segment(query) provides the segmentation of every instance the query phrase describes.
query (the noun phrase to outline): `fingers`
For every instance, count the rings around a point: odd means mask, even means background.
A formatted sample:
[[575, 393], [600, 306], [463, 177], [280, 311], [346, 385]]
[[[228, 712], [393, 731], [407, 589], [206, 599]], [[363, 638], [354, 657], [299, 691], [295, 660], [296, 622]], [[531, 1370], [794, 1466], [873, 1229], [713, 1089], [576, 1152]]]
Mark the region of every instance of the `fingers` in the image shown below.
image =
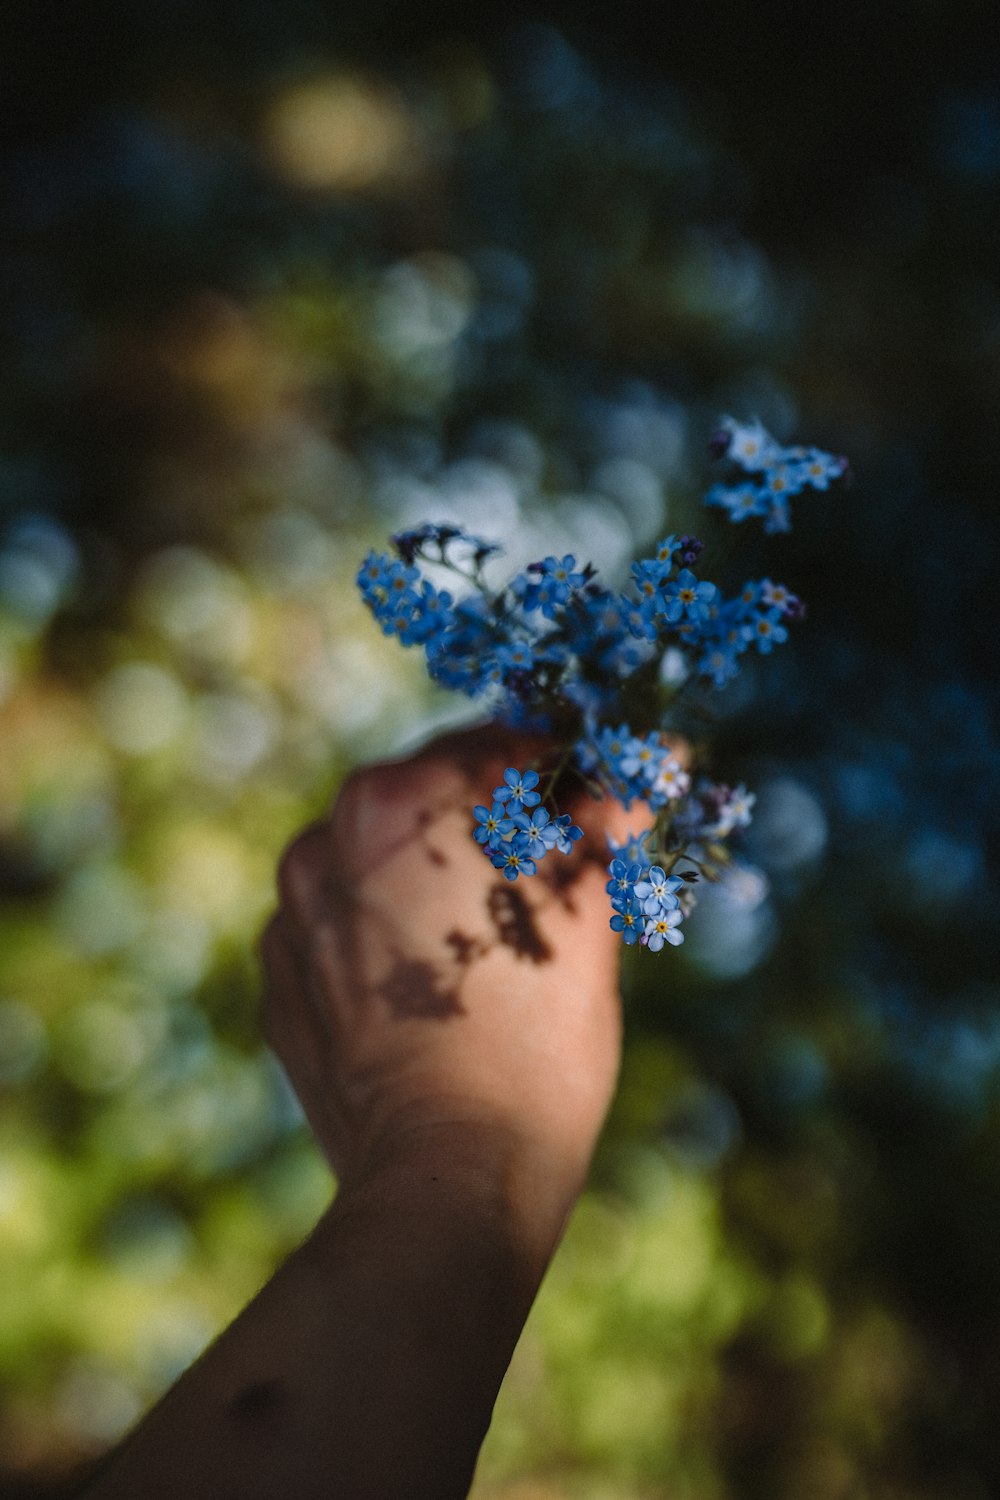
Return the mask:
[[[441, 736], [408, 758], [384, 762], [352, 774], [342, 787], [327, 823], [341, 880], [349, 890], [400, 855], [419, 846], [443, 816], [460, 809], [470, 820], [473, 806], [490, 802], [493, 787], [501, 783], [507, 766], [546, 768], [555, 754], [550, 740], [490, 722]], [[637, 801], [628, 812], [613, 797], [595, 801], [574, 773], [567, 771], [558, 779], [556, 798], [560, 811], [569, 811], [587, 836], [562, 874], [608, 863], [608, 837], [620, 844], [649, 830], [655, 821], [647, 806]], [[679, 741], [671, 747], [679, 758], [688, 758], [686, 743]], [[289, 887], [294, 893], [296, 872], [293, 866]]]
[[284, 1065], [300, 1097], [317, 1083], [329, 1038], [308, 995], [300, 956], [291, 937], [286, 919], [279, 913], [267, 924], [260, 945], [265, 977], [265, 990], [262, 1010], [263, 1028], [269, 1044]]
[[[407, 757], [382, 762], [351, 775], [342, 786], [329, 820], [346, 869], [353, 877], [359, 869], [369, 868], [447, 808], [489, 802], [493, 786], [500, 784], [507, 766], [544, 768], [553, 764], [557, 751], [549, 738], [488, 721], [441, 736]], [[628, 813], [611, 797], [595, 803], [571, 770], [561, 775], [555, 791], [562, 811], [570, 811], [587, 832], [619, 842], [648, 830], [654, 820], [647, 807], [637, 802]], [[683, 766], [691, 765], [691, 744], [681, 736], [667, 736], [671, 751]]]
[[317, 926], [330, 922], [338, 900], [344, 895], [344, 881], [339, 872], [340, 864], [335, 833], [330, 820], [323, 820], [307, 827], [287, 848], [279, 863], [277, 874], [279, 896], [284, 912], [306, 938]]
[[410, 760], [421, 762], [445, 761], [457, 766], [470, 784], [477, 785], [485, 778], [494, 781], [501, 779], [503, 770], [510, 765], [523, 766], [543, 761], [552, 754], [553, 746], [551, 740], [544, 736], [509, 727], [495, 721], [488, 721], [443, 735], [431, 741], [414, 755]]
[[505, 761], [492, 750], [488, 759], [475, 761], [479, 773], [474, 778], [468, 768], [470, 761], [459, 762], [439, 747], [446, 742], [439, 742], [435, 749], [410, 760], [382, 763], [352, 775], [343, 785], [328, 819], [342, 886], [349, 893], [359, 886], [375, 897], [382, 888], [383, 874], [398, 886], [401, 867], [415, 868], [428, 860], [444, 863], [434, 852], [442, 837], [448, 848], [451, 868], [472, 850], [473, 806], [490, 800], [492, 788], [501, 779]]
[[328, 1041], [333, 1032], [350, 1025], [351, 990], [360, 988], [364, 967], [351, 932], [356, 895], [345, 871], [335, 832], [329, 819], [311, 825], [291, 843], [279, 863], [278, 883], [281, 906], [278, 915], [265, 933], [265, 960], [272, 951], [287, 978], [287, 960], [295, 964], [298, 997], [317, 1022], [320, 1038]]
[[336, 1174], [342, 1173], [344, 1144], [349, 1137], [336, 1087], [331, 1084], [335, 1044], [323, 1008], [314, 1003], [312, 973], [297, 944], [295, 933], [284, 914], [279, 912], [266, 926], [260, 945], [266, 982], [262, 1016], [265, 1035], [288, 1078], [312, 1130]]

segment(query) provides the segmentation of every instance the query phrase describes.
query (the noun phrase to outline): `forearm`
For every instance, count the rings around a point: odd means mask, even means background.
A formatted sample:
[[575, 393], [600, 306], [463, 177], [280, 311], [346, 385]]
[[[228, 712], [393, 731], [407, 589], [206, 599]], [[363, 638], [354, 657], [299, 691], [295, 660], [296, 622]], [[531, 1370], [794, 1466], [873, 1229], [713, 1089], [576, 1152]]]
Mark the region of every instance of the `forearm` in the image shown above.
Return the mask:
[[421, 1147], [378, 1165], [361, 1183], [344, 1191], [311, 1237], [145, 1422], [86, 1493], [90, 1500], [175, 1497], [245, 1500], [342, 1496], [357, 1500], [449, 1500], [466, 1495], [497, 1392], [570, 1201], [563, 1172], [507, 1141], [481, 1138], [458, 1133], [448, 1150]]

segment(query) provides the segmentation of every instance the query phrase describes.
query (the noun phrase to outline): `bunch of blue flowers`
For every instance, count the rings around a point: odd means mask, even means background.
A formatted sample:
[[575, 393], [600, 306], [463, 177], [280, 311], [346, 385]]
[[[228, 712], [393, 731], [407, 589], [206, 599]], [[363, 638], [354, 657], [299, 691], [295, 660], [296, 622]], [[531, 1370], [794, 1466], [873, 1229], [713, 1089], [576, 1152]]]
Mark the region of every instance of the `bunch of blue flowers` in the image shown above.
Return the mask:
[[494, 789], [491, 809], [482, 804], [474, 808], [475, 823], [474, 838], [484, 847], [494, 865], [510, 880], [536, 873], [537, 862], [554, 849], [568, 854], [583, 832], [566, 814], [551, 818], [547, 809], [539, 805], [542, 795], [534, 789], [539, 785], [539, 774], [531, 769], [522, 773], [515, 768], [507, 768], [503, 785]]
[[726, 417], [709, 444], [714, 456], [727, 455], [747, 477], [734, 483], [715, 485], [705, 496], [705, 504], [723, 508], [735, 523], [754, 515], [763, 518], [763, 530], [769, 534], [790, 531], [790, 499], [807, 489], [826, 490], [835, 482], [849, 477], [848, 461], [817, 449], [798, 446], [782, 448], [757, 420], [744, 425]]
[[[681, 922], [692, 906], [698, 874], [714, 880], [730, 858], [726, 840], [750, 821], [754, 797], [742, 786], [732, 789], [689, 774], [677, 757], [669, 707], [683, 684], [697, 680], [719, 688], [736, 675], [747, 651], [766, 654], [788, 638], [788, 625], [804, 616], [803, 604], [787, 587], [768, 578], [747, 581], [732, 597], [694, 571], [704, 546], [692, 535], [669, 535], [650, 556], [633, 563], [631, 582], [623, 592], [604, 587], [592, 566], [569, 554], [533, 562], [498, 589], [486, 581], [485, 565], [502, 549], [453, 525], [427, 523], [392, 536], [395, 555], [369, 552], [358, 573], [359, 588], [384, 632], [423, 649], [432, 679], [476, 699], [509, 725], [546, 733], [561, 749], [542, 786], [538, 770], [509, 768], [489, 804], [475, 807], [474, 838], [508, 881], [535, 874], [540, 860], [552, 852], [570, 853], [582, 831], [555, 806], [554, 791], [561, 776], [575, 773], [596, 796], [616, 796], [627, 809], [638, 800], [654, 815], [652, 830], [613, 852], [610, 874], [611, 924], [627, 944], [639, 943], [653, 951], [682, 942]], [[789, 498], [808, 489], [823, 490], [848, 476], [847, 461], [813, 448], [782, 448], [758, 422], [742, 424], [726, 417], [709, 445], [714, 457], [728, 456], [742, 474], [736, 483], [715, 485], [704, 498], [736, 522], [757, 515], [768, 533], [789, 530]], [[463, 583], [459, 598], [424, 576], [420, 563], [448, 571]]]

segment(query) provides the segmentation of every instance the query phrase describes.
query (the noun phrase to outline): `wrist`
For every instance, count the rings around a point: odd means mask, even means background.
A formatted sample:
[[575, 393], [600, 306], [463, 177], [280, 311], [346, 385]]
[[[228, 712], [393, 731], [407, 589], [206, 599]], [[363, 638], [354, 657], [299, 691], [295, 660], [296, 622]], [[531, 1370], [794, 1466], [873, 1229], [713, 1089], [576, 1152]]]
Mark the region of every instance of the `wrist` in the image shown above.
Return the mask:
[[438, 1221], [442, 1233], [467, 1238], [483, 1236], [506, 1255], [533, 1296], [585, 1180], [588, 1161], [506, 1121], [467, 1115], [457, 1108], [428, 1119], [424, 1110], [403, 1111], [369, 1143], [358, 1165], [343, 1177], [330, 1215], [340, 1218], [374, 1211], [401, 1224], [412, 1216]]

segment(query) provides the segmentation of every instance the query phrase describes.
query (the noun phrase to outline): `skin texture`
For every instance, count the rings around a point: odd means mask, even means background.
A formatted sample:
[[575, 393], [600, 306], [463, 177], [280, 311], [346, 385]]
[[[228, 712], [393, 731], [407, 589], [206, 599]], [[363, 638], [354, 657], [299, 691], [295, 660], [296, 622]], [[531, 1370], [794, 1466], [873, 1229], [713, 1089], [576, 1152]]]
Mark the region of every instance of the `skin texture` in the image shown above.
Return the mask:
[[85, 1492], [96, 1500], [118, 1497], [349, 1497], [353, 1500], [449, 1500], [466, 1495], [501, 1380], [542, 1276], [582, 1185], [618, 1074], [621, 1031], [617, 970], [620, 941], [608, 928], [605, 834], [621, 839], [640, 826], [616, 804], [559, 794], [587, 835], [570, 856], [549, 853], [535, 878], [507, 882], [471, 839], [472, 805], [487, 802], [507, 766], [538, 762], [547, 748], [488, 727], [441, 739], [407, 760], [370, 767], [349, 778], [329, 815], [294, 840], [278, 869], [279, 906], [261, 941], [267, 984], [263, 1023], [339, 1181], [337, 1197], [311, 1237], [130, 1438]]
[[533, 878], [506, 882], [471, 838], [471, 806], [486, 801], [508, 764], [522, 764], [541, 748], [523, 740], [497, 745], [497, 730], [450, 736], [410, 760], [368, 768], [347, 781], [328, 819], [311, 827], [290, 846], [279, 869], [281, 909], [264, 934], [263, 953], [271, 979], [264, 1022], [334, 1170], [346, 1185], [400, 1128], [423, 1129], [459, 1120], [494, 1121], [581, 1162], [587, 1160], [610, 1101], [619, 1062], [618, 940], [608, 928], [605, 830], [626, 833], [629, 820], [618, 805], [577, 798], [570, 808], [589, 832], [572, 857], [550, 853]]

